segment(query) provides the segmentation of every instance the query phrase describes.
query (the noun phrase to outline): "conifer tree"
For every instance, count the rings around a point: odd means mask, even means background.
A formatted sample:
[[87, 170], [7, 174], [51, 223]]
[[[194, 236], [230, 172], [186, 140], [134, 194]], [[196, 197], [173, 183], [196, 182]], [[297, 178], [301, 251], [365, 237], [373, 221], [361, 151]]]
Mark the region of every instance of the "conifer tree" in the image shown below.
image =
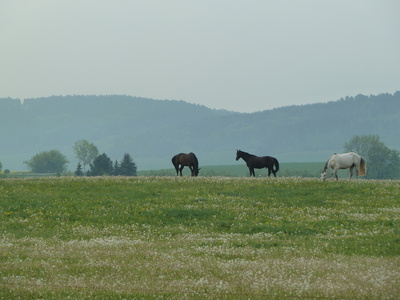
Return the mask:
[[90, 165], [90, 169], [87, 173], [88, 176], [106, 176], [104, 175], [110, 176], [114, 175], [114, 171], [113, 164], [110, 158], [104, 153], [96, 157]]
[[137, 168], [135, 163], [131, 157], [128, 153], [125, 153], [123, 159], [120, 164], [118, 174], [124, 176], [136, 176], [137, 174]]
[[80, 162], [79, 162], [77, 166], [77, 168], [75, 172], [75, 176], [83, 176], [84, 174], [82, 170], [82, 166]]
[[120, 172], [120, 167], [118, 161], [119, 160], [115, 160], [114, 165], [114, 175], [117, 176], [121, 174], [119, 174]]

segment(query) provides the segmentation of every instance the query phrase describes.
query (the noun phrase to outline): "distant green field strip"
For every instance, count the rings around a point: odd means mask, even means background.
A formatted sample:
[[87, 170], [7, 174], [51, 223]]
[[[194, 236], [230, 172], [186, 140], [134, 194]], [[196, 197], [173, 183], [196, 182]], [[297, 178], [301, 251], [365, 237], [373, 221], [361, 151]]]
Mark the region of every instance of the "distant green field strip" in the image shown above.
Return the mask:
[[[313, 177], [318, 177], [325, 164], [324, 162], [310, 162], [306, 163], [280, 163], [280, 169], [277, 174], [279, 176], [292, 177], [290, 176]], [[199, 176], [217, 176], [240, 177], [244, 177], [249, 176], [249, 171], [245, 163], [233, 165], [201, 166], [201, 168]], [[177, 174], [172, 167], [171, 169], [157, 170], [138, 171], [138, 176], [169, 176]], [[266, 177], [268, 173], [266, 169], [256, 169], [256, 177]], [[339, 172], [340, 177], [348, 177], [348, 170]], [[183, 173], [184, 177], [190, 175], [189, 169], [185, 166]]]

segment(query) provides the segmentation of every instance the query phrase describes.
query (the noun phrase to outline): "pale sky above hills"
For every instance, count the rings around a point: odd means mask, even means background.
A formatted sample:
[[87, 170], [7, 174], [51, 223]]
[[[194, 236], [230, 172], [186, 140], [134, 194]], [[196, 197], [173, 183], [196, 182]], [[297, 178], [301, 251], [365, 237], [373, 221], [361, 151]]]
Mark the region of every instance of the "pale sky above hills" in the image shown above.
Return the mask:
[[172, 99], [243, 112], [250, 112], [288, 105], [331, 101], [347, 96], [392, 93], [400, 89], [400, 0], [338, 0], [332, 1], [310, 0], [284, 0], [280, 1], [260, 0], [241, 1], [237, 0], [168, 0], [69, 0], [1, 0], [0, 5], [0, 97], [25, 98], [80, 94], [89, 95], [119, 94], [158, 99]]

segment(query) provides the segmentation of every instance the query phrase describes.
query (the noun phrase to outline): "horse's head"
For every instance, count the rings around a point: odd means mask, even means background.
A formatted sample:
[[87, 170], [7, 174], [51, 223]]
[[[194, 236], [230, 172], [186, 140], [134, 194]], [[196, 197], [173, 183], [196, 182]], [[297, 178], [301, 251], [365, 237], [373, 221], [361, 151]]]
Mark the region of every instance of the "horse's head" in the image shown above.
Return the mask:
[[327, 174], [327, 170], [322, 170], [321, 173], [321, 180], [324, 181], [328, 178]]
[[201, 168], [196, 168], [198, 169], [194, 169], [192, 172], [191, 176], [198, 176], [199, 172]]
[[241, 150], [237, 150], [236, 159], [237, 162], [241, 157], [242, 151]]

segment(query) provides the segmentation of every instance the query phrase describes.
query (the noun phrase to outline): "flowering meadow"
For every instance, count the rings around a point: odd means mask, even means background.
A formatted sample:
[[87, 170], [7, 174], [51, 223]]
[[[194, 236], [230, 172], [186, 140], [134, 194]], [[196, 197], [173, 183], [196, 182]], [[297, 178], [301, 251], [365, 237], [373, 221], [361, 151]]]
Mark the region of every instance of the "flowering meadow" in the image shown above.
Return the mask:
[[343, 180], [322, 182], [316, 179], [292, 178], [162, 177], [64, 177], [56, 178], [0, 179], [0, 299], [277, 299], [287, 298], [294, 299], [400, 299], [400, 181]]

